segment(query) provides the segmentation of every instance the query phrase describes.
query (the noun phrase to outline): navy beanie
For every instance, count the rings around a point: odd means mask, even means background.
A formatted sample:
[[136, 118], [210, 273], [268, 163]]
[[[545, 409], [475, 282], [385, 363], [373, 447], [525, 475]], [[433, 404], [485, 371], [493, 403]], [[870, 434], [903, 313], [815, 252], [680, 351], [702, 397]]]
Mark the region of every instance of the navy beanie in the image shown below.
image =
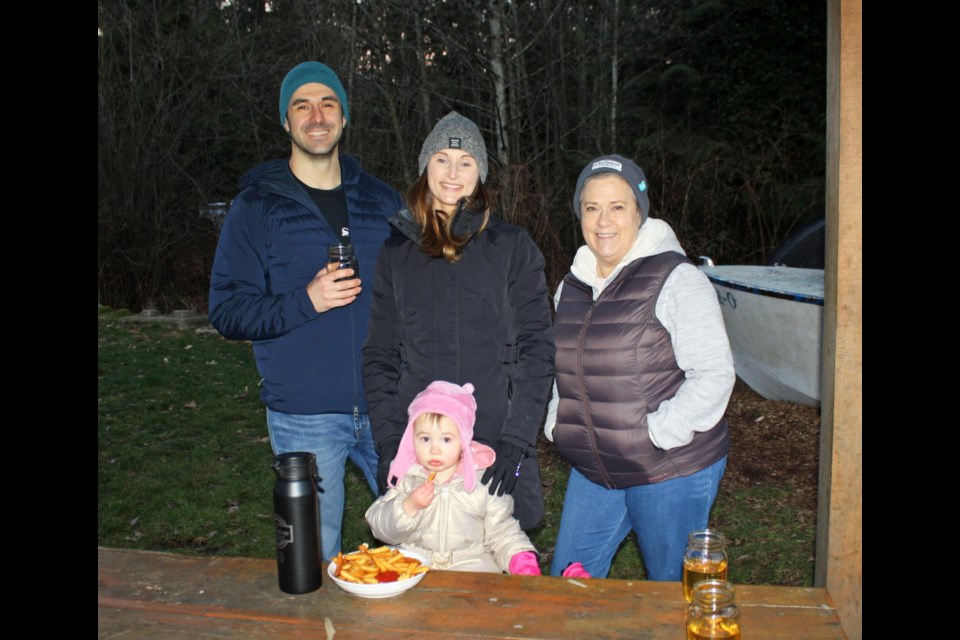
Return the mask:
[[339, 79], [330, 67], [322, 63], [309, 61], [301, 63], [290, 70], [284, 78], [281, 85], [279, 103], [279, 110], [281, 127], [286, 123], [287, 112], [292, 95], [302, 86], [309, 83], [319, 83], [331, 88], [337, 96], [341, 106], [343, 117], [349, 122], [349, 111], [346, 93]]
[[642, 169], [631, 160], [619, 155], [609, 155], [596, 158], [588, 163], [579, 176], [573, 198], [573, 209], [577, 219], [581, 219], [580, 204], [582, 190], [587, 179], [598, 174], [611, 174], [620, 176], [630, 187], [636, 199], [641, 215], [641, 224], [646, 221], [649, 215], [650, 204], [647, 190], [648, 186]]

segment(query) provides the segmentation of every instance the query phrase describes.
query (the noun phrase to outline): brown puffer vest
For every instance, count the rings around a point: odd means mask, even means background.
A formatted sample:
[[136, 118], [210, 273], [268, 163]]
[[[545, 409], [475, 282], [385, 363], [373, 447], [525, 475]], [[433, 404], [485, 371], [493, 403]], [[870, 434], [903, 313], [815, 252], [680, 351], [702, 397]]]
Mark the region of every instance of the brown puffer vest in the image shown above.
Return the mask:
[[710, 430], [697, 433], [689, 444], [669, 450], [659, 449], [650, 441], [646, 417], [664, 401], [673, 397], [686, 377], [677, 364], [669, 333], [657, 319], [654, 310], [663, 285], [672, 270], [688, 259], [678, 253], [668, 252], [638, 259], [625, 267], [593, 302], [591, 288], [570, 274], [566, 275], [556, 315], [556, 370], [560, 401], [554, 439], [559, 452], [590, 480], [611, 489], [656, 483], [697, 472], [717, 462], [729, 450], [729, 436], [725, 417]]

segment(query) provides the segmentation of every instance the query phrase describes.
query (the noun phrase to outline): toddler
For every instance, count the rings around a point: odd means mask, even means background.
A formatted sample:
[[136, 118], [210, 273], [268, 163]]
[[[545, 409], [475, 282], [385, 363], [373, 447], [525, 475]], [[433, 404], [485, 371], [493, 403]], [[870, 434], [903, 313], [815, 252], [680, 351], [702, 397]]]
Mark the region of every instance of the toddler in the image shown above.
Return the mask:
[[496, 454], [490, 447], [472, 440], [476, 413], [473, 384], [458, 385], [437, 380], [415, 397], [408, 410], [408, 422], [389, 476], [400, 478], [399, 482], [369, 508], [365, 516], [375, 537], [386, 543], [423, 554], [434, 569], [537, 575], [541, 574], [534, 547], [513, 516], [513, 498], [508, 495], [491, 495], [487, 490], [476, 490], [483, 470], [493, 463]]

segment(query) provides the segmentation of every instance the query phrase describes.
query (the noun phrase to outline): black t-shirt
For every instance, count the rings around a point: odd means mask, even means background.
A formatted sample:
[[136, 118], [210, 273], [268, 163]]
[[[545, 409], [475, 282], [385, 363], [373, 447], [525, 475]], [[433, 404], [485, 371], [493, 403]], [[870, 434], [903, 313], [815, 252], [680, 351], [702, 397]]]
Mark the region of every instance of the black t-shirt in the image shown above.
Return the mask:
[[349, 242], [349, 225], [344, 190], [339, 186], [331, 190], [313, 188], [296, 179], [315, 203], [330, 226], [340, 238]]

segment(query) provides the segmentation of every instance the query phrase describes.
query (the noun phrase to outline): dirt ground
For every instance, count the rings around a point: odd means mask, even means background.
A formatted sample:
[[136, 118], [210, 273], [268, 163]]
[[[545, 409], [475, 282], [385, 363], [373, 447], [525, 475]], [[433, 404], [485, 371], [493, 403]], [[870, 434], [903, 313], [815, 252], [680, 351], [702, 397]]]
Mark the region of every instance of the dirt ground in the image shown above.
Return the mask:
[[818, 473], [820, 420], [819, 409], [788, 402], [766, 400], [754, 392], [738, 379], [727, 412], [731, 435], [731, 447], [723, 483], [731, 488], [752, 486], [760, 484], [773, 484], [791, 487], [790, 501], [811, 520], [815, 520]]

